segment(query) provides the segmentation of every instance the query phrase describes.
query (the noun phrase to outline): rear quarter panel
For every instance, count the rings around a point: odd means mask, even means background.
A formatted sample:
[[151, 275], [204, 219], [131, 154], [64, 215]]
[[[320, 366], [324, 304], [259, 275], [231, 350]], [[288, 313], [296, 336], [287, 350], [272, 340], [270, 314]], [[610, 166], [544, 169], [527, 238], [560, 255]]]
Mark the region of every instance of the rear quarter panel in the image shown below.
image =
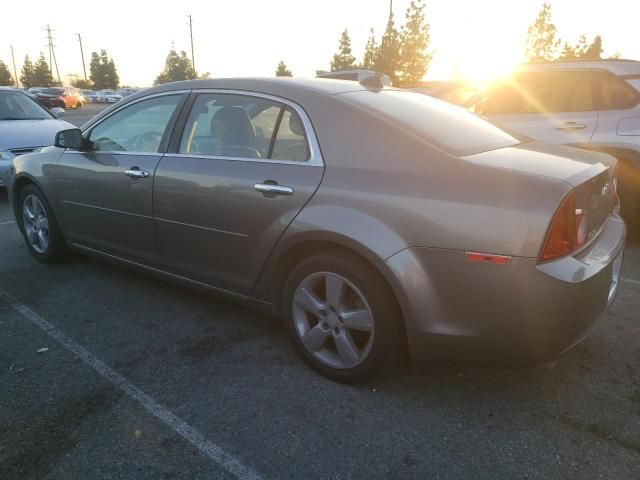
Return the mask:
[[372, 257], [381, 262], [403, 249], [414, 246], [476, 251], [537, 258], [551, 218], [560, 200], [570, 188], [568, 184], [542, 177], [474, 164], [441, 151], [387, 121], [331, 97], [320, 102], [310, 101], [305, 104], [315, 128], [326, 165], [324, 178], [316, 194], [294, 220], [283, 236], [256, 285], [255, 295], [265, 296], [269, 290], [269, 281], [280, 256], [293, 246], [316, 237], [348, 246], [368, 258]]

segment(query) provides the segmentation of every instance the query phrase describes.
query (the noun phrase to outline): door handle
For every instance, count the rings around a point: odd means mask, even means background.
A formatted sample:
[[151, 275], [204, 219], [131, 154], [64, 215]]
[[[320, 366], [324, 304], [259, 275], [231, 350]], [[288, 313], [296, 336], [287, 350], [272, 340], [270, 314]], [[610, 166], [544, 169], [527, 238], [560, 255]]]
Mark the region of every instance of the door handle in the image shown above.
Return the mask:
[[579, 124], [571, 121], [572, 122], [567, 122], [563, 124], [556, 126], [556, 129], [562, 131], [571, 131], [585, 129], [587, 125], [583, 124]]
[[254, 185], [254, 189], [259, 192], [266, 194], [287, 195], [291, 195], [294, 193], [294, 189], [292, 187], [288, 186], [269, 183], [258, 183]]
[[134, 179], [143, 178], [147, 178], [149, 177], [149, 173], [148, 171], [140, 170], [139, 167], [132, 167], [129, 169], [125, 170], [125, 174], [131, 178]]

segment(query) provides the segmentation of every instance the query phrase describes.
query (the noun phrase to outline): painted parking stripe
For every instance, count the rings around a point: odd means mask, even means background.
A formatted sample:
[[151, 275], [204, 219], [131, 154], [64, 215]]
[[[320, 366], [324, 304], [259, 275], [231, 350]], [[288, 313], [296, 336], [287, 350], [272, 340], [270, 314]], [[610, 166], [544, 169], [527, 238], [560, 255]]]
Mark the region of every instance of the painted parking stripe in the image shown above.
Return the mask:
[[17, 312], [37, 326], [67, 349], [83, 360], [84, 362], [112, 384], [120, 389], [139, 404], [149, 413], [156, 417], [225, 470], [239, 479], [246, 480], [260, 479], [261, 477], [255, 470], [243, 464], [217, 444], [205, 438], [202, 434], [182, 420], [141, 390], [132, 384], [123, 376], [111, 368], [91, 353], [48, 322], [30, 308], [19, 302], [6, 292], [0, 289], [0, 297]]
[[623, 281], [625, 283], [629, 283], [635, 285], [640, 285], [640, 280], [633, 279], [629, 278], [624, 278]]
[[15, 220], [11, 220], [11, 221], [0, 222], [0, 225], [4, 225], [15, 224], [16, 222]]

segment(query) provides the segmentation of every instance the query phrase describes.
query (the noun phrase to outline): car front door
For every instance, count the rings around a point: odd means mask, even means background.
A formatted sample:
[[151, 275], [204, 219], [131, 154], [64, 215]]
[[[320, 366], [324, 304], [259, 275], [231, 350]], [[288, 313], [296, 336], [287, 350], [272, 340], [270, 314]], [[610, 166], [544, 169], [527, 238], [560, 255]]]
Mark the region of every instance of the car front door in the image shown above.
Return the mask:
[[87, 145], [83, 151], [67, 151], [62, 155], [57, 168], [56, 181], [62, 207], [62, 222], [67, 241], [76, 245], [147, 265], [157, 265], [157, 253], [152, 206], [153, 175], [168, 139], [180, 105], [186, 94], [181, 93], [159, 95], [129, 104], [105, 118], [84, 133]]
[[562, 71], [558, 72], [539, 72], [521, 73], [509, 81], [493, 89], [473, 106], [472, 110], [484, 116], [493, 123], [521, 133], [530, 138], [550, 143], [583, 146], [589, 143], [594, 133], [598, 120], [597, 110], [595, 105], [593, 86], [587, 71]]
[[309, 120], [302, 109], [287, 101], [250, 93], [199, 92], [193, 95], [192, 108], [177, 126], [170, 153], [165, 155], [158, 166], [154, 186], [154, 210], [161, 267], [170, 272], [227, 291], [243, 295], [248, 294], [271, 250], [285, 229], [314, 193], [322, 178], [323, 168], [319, 149]]

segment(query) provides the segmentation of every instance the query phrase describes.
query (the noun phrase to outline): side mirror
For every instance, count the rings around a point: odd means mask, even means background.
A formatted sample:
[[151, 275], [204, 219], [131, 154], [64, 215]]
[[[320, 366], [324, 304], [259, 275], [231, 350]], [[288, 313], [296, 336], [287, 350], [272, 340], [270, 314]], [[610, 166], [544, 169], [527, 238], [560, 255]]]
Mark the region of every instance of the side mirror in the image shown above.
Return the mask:
[[65, 111], [63, 108], [57, 107], [55, 107], [51, 109], [51, 111], [54, 115], [57, 118], [61, 118], [65, 115]]
[[54, 146], [67, 149], [65, 148], [76, 150], [81, 150], [84, 144], [81, 130], [76, 128], [59, 131], [56, 135], [54, 142]]

